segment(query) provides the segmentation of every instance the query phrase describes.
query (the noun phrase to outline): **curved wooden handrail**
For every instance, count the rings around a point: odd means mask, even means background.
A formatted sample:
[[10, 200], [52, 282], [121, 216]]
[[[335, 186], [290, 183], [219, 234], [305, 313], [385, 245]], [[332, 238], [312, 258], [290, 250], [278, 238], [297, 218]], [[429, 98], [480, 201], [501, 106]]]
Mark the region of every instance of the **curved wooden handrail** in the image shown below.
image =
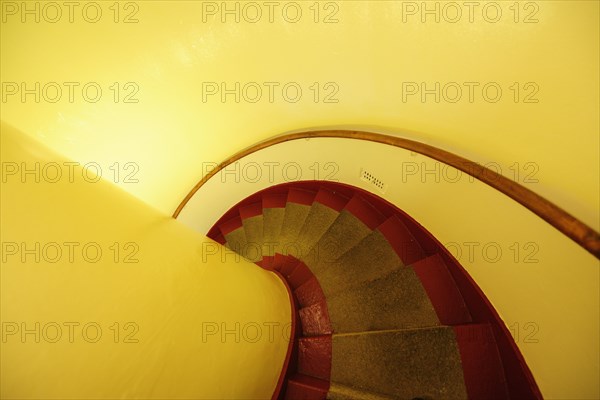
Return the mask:
[[573, 216], [551, 202], [532, 191], [494, 171], [460, 156], [427, 144], [399, 137], [364, 131], [336, 130], [319, 130], [298, 132], [277, 136], [258, 143], [235, 154], [222, 162], [199, 181], [183, 200], [174, 213], [172, 217], [177, 218], [181, 211], [194, 194], [211, 178], [224, 168], [246, 156], [271, 146], [293, 140], [316, 138], [339, 138], [364, 140], [398, 147], [421, 154], [451, 166], [474, 177], [513, 199], [537, 215], [599, 259], [600, 259], [600, 234]]

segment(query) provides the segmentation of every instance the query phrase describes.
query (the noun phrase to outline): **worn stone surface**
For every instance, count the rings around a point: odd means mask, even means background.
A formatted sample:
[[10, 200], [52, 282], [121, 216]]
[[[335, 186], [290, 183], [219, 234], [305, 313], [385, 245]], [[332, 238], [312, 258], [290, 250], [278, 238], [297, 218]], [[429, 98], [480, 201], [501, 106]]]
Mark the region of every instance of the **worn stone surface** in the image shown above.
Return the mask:
[[320, 203], [314, 202], [301, 230], [298, 235], [297, 241], [299, 252], [293, 255], [300, 259], [304, 259], [306, 256], [325, 233], [337, 219], [340, 213]]
[[275, 251], [285, 255], [297, 253], [299, 250], [297, 244], [297, 238], [307, 218], [311, 208], [311, 206], [288, 202], [285, 209], [285, 214], [279, 238], [279, 242]]
[[242, 254], [248, 259], [254, 262], [262, 260], [263, 229], [263, 214], [248, 218], [242, 220], [243, 227], [245, 232], [246, 240], [246, 245]]
[[237, 229], [236, 229], [224, 236], [227, 242], [225, 246], [243, 256], [246, 249], [247, 241], [245, 233], [243, 226]]
[[402, 267], [373, 281], [368, 281], [327, 298], [328, 309], [334, 333], [345, 333], [377, 330], [400, 329], [437, 326], [439, 322], [434, 308], [414, 271], [409, 268]]
[[317, 277], [325, 294], [330, 297], [340, 291], [347, 290], [350, 286], [355, 286], [363, 282], [377, 279], [403, 266], [401, 261], [389, 244], [385, 238], [378, 230], [373, 231], [355, 246], [336, 260], [335, 262], [323, 263], [319, 264], [317, 268], [310, 267]]
[[371, 230], [356, 217], [346, 210], [342, 210], [337, 219], [331, 225], [311, 251], [303, 260], [315, 273], [324, 268], [359, 243], [363, 239], [371, 233]]
[[273, 256], [275, 252], [275, 248], [274, 244], [279, 242], [282, 227], [285, 215], [285, 208], [265, 208], [263, 211], [263, 251], [262, 249], [263, 256]]
[[451, 327], [437, 327], [421, 329], [372, 332], [351, 334], [333, 335], [333, 347], [331, 381], [355, 389], [403, 399], [423, 398], [430, 399], [467, 399], [462, 369], [461, 360], [454, 333]]

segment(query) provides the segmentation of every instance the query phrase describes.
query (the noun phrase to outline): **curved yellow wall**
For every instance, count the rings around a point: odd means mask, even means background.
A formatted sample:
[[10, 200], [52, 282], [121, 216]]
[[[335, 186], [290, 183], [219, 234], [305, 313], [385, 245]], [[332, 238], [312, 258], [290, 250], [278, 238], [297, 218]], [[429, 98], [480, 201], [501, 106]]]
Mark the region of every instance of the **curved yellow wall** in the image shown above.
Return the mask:
[[[55, 89], [48, 85], [45, 98], [35, 104], [35, 95], [27, 95], [25, 103], [21, 102], [21, 91], [2, 102], [2, 118], [78, 162], [98, 162], [107, 169], [116, 162], [138, 164], [139, 185], [116, 180], [121, 187], [169, 215], [200, 177], [202, 161], [219, 162], [234, 152], [261, 139], [292, 129], [322, 126], [374, 127], [392, 132], [415, 131], [410, 136], [483, 163], [498, 162], [509, 177], [520, 168], [519, 181], [530, 171], [522, 167], [529, 162], [536, 163], [539, 192], [598, 230], [600, 202], [597, 184], [600, 179], [598, 155], [599, 139], [599, 6], [597, 1], [562, 1], [526, 2], [445, 2], [371, 1], [305, 2], [277, 2], [273, 9], [258, 1], [262, 15], [256, 23], [256, 9], [247, 6], [248, 2], [226, 2], [230, 10], [239, 9], [239, 24], [235, 14], [226, 14], [221, 2], [162, 1], [100, 2], [101, 17], [96, 18], [97, 7], [81, 3], [70, 17], [67, 6], [61, 6], [62, 16], [55, 23], [57, 10], [40, 8], [39, 23], [16, 2], [3, 1], [1, 81], [22, 84], [29, 89], [55, 82], [62, 86], [63, 97], [54, 104]], [[234, 95], [227, 95], [225, 103], [210, 90], [224, 82], [229, 89], [257, 82], [264, 96], [254, 104], [255, 90], [251, 84], [236, 104]], [[293, 86], [285, 99], [280, 90], [287, 84], [298, 84], [304, 93], [299, 101], [292, 104]], [[432, 93], [421, 100], [421, 82], [430, 90], [439, 82], [439, 104]], [[278, 87], [271, 103], [267, 81]], [[464, 95], [455, 103], [455, 81]], [[102, 96], [93, 104], [96, 84], [102, 89]], [[69, 87], [77, 82], [72, 103], [69, 98]], [[495, 84], [502, 89], [502, 96], [495, 102]], [[296, 10], [296, 3], [302, 14], [297, 23]], [[473, 100], [469, 98], [470, 87], [474, 88]], [[315, 103], [316, 83], [320, 90]]]
[[[291, 315], [287, 290], [276, 276], [228, 253], [216, 252], [219, 246], [167, 216], [162, 215], [128, 194], [102, 180], [92, 184], [93, 173], [82, 179], [82, 168], [74, 168], [71, 183], [65, 166], [63, 178], [55, 183], [43, 180], [35, 183], [35, 175], [16, 176], [4, 173], [1, 194], [2, 244], [1, 289], [1, 397], [14, 399], [157, 398], [257, 398], [269, 398], [275, 387], [287, 350]], [[35, 171], [35, 162], [49, 174], [68, 161], [55, 155], [4, 123], [1, 130], [1, 157], [3, 166], [25, 165]]]
[[[71, 17], [66, 6], [57, 22], [54, 8], [40, 8], [40, 19], [23, 11], [22, 2], [2, 1], [1, 25], [2, 119], [79, 163], [100, 166], [105, 179], [169, 216], [201, 176], [204, 162], [219, 162], [233, 153], [264, 138], [293, 129], [330, 126], [368, 129], [399, 134], [437, 146], [498, 169], [569, 211], [595, 229], [600, 231], [599, 156], [599, 2], [591, 1], [479, 2], [472, 10], [462, 2], [426, 2], [430, 10], [438, 9], [439, 15], [425, 13], [423, 1], [373, 1], [298, 2], [303, 16], [295, 24], [293, 2], [279, 2], [269, 22], [269, 8], [259, 1], [263, 18], [255, 23], [247, 2], [228, 2], [230, 9], [246, 10], [237, 24], [234, 15], [222, 13], [221, 2], [159, 1], [97, 2], [103, 16], [96, 18], [93, 2], [81, 3]], [[537, 365], [541, 388], [551, 396], [568, 397], [574, 393], [598, 397], [597, 363], [581, 381], [578, 373], [598, 351], [597, 343], [589, 353], [579, 343], [562, 370], [553, 370], [540, 349], [583, 335], [588, 339], [598, 339], [598, 320], [586, 316], [597, 309], [590, 306], [580, 312], [566, 304], [587, 306], [591, 299], [581, 293], [597, 293], [596, 261], [564, 242], [569, 251], [559, 255], [563, 238], [544, 232], [552, 274], [540, 264], [520, 275], [517, 264], [489, 273], [486, 265], [467, 262], [472, 274], [502, 311], [504, 320], [520, 332], [522, 341], [531, 331], [530, 321], [552, 321], [539, 327], [540, 343], [520, 343], [529, 361]], [[456, 229], [451, 223], [443, 226], [420, 199], [408, 199], [413, 214], [444, 241], [495, 241], [499, 237], [508, 244], [512, 237], [493, 233], [481, 238], [465, 224]], [[147, 237], [153, 245], [174, 224], [154, 213], [148, 220], [160, 233], [141, 236], [147, 225], [125, 240]], [[547, 306], [544, 299], [530, 293], [556, 297], [553, 284], [570, 282], [569, 300], [559, 310]], [[286, 84], [301, 86], [303, 97], [295, 104], [277, 91], [271, 103], [266, 82], [280, 90]], [[238, 83], [249, 90], [237, 103], [234, 95], [210, 95], [223, 82], [231, 89]], [[520, 246], [531, 241], [528, 218], [521, 218], [518, 226]], [[117, 211], [94, 213], [94, 224], [112, 219]], [[89, 288], [72, 279], [73, 291], [87, 295]], [[496, 195], [483, 188], [474, 196], [487, 201]], [[255, 81], [263, 91], [263, 98], [253, 104]], [[41, 283], [44, 271], [37, 268], [31, 279]], [[473, 210], [470, 221], [488, 210], [483, 206]], [[45, 211], [30, 211], [37, 218], [51, 218]], [[167, 256], [155, 246], [149, 246], [150, 254]], [[435, 89], [439, 81], [439, 92], [422, 96], [424, 89]], [[65, 224], [63, 235], [80, 235]], [[84, 237], [91, 235], [90, 226], [78, 228]], [[56, 86], [62, 89], [62, 98], [54, 103]], [[63, 221], [85, 220], [82, 212]], [[25, 194], [15, 207], [31, 204]], [[502, 96], [494, 103], [495, 87], [502, 88]], [[167, 312], [156, 297], [159, 317]], [[462, 98], [454, 103], [456, 86], [462, 90]], [[3, 216], [13, 214], [3, 200]], [[578, 255], [574, 261], [562, 257], [572, 252]], [[94, 97], [97, 86], [103, 91], [96, 103]], [[458, 3], [462, 17], [456, 22], [456, 7]], [[22, 85], [33, 92], [22, 97]], [[568, 326], [555, 315], [567, 315]], [[509, 276], [519, 276], [516, 289]], [[532, 172], [537, 183], [525, 182]], [[126, 293], [130, 286], [122, 286], [116, 293]], [[200, 254], [183, 253], [195, 261]], [[240, 390], [224, 383], [223, 390]], [[511, 300], [513, 289], [521, 301]], [[540, 274], [550, 281], [540, 284]]]

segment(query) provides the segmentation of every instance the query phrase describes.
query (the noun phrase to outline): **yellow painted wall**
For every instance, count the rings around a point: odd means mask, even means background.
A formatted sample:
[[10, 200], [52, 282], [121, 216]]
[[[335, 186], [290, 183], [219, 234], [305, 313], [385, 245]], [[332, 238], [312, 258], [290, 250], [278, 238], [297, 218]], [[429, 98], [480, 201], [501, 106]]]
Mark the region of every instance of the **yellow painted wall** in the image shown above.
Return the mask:
[[[424, 14], [423, 2], [397, 1], [357, 1], [319, 2], [316, 16], [313, 1], [298, 2], [303, 16], [293, 24], [295, 7], [281, 1], [269, 21], [269, 8], [261, 6], [262, 18], [253, 24], [254, 11], [243, 2], [228, 2], [230, 10], [238, 3], [240, 22], [222, 12], [221, 2], [165, 1], [119, 2], [118, 15], [112, 2], [100, 2], [102, 15], [95, 24], [95, 7], [74, 9], [71, 23], [66, 6], [56, 23], [55, 10], [40, 8], [40, 23], [35, 23], [35, 15], [24, 14], [19, 2], [3, 1], [1, 81], [27, 84], [29, 88], [55, 81], [63, 85], [63, 96], [59, 102], [35, 101], [32, 94], [22, 103], [19, 94], [8, 96], [2, 104], [2, 118], [79, 162], [95, 161], [107, 168], [117, 162], [139, 164], [138, 185], [117, 181], [120, 186], [164, 212], [171, 213], [190, 188], [199, 180], [202, 161], [220, 161], [234, 152], [265, 137], [293, 129], [322, 126], [378, 127], [392, 132], [413, 131], [410, 137], [453, 151], [479, 162], [497, 161], [506, 172], [512, 164], [537, 163], [540, 181], [537, 191], [599, 230], [599, 108], [599, 5], [597, 1], [553, 1], [517, 2], [481, 2], [471, 11], [459, 1], [461, 18], [455, 23], [457, 10], [445, 2], [428, 2], [429, 9], [439, 9], [439, 23], [434, 14]], [[203, 84], [209, 82], [241, 83], [256, 82], [299, 83], [304, 95], [296, 104], [285, 100], [279, 91], [271, 104], [265, 86], [263, 98], [255, 104], [229, 95], [223, 104], [216, 95], [203, 102]], [[451, 86], [437, 104], [432, 94], [422, 103], [418, 95], [404, 97], [403, 84], [425, 82], [429, 88], [457, 81], [463, 89], [463, 98], [455, 103], [445, 100], [453, 97]], [[95, 81], [104, 92], [95, 104], [82, 99], [81, 87]], [[480, 89], [488, 82], [497, 82], [503, 95], [496, 104], [484, 99]], [[71, 104], [64, 81], [80, 83]], [[325, 98], [336, 86], [324, 87], [329, 81], [337, 85], [336, 103], [324, 103]], [[479, 83], [473, 102], [469, 102], [466, 82]], [[138, 88], [137, 103], [125, 103], [125, 96]], [[317, 81], [321, 90], [317, 103], [310, 87]], [[514, 81], [520, 84], [518, 103], [514, 103]], [[119, 95], [115, 104], [113, 83], [118, 81]], [[523, 102], [537, 87], [540, 91], [528, 100], [538, 103]], [[215, 16], [208, 13], [215, 4], [219, 9]], [[46, 98], [55, 98], [51, 86]]]
[[[261, 21], [236, 23], [231, 15], [222, 23], [220, 13], [203, 19], [203, 7], [211, 7], [211, 2], [169, 1], [119, 2], [117, 23], [113, 2], [99, 2], [103, 15], [97, 23], [86, 21], [79, 7], [70, 22], [67, 8], [55, 24], [51, 8], [36, 23], [34, 15], [24, 14], [19, 2], [2, 1], [1, 36], [2, 119], [76, 161], [100, 164], [105, 178], [168, 216], [201, 176], [202, 162], [219, 162], [240, 149], [272, 135], [299, 128], [333, 126], [374, 129], [426, 142], [482, 163], [497, 162], [504, 174], [512, 178], [516, 162], [522, 183], [525, 163], [533, 162], [538, 183], [531, 188], [590, 225], [600, 230], [599, 158], [599, 4], [595, 1], [555, 1], [517, 2], [518, 19], [513, 2], [496, 2], [502, 13], [496, 23], [494, 2], [479, 2], [470, 21], [468, 8], [461, 6], [462, 17], [457, 23], [448, 2], [427, 2], [441, 11], [439, 24], [433, 15], [422, 15], [422, 2], [382, 1], [319, 2], [317, 23], [312, 1], [299, 2], [303, 15], [297, 24], [284, 20], [281, 3], [270, 20], [265, 7]], [[520, 275], [516, 264], [505, 270], [470, 263], [470, 271], [502, 311], [506, 323], [527, 323], [520, 318], [530, 311], [536, 320], [552, 321], [542, 329], [547, 344], [568, 342], [562, 332], [597, 339], [598, 321], [586, 317], [593, 307], [579, 313], [570, 306], [559, 309], [575, 326], [564, 326], [551, 307], [534, 308], [545, 301], [527, 291], [531, 285], [539, 295], [555, 296], [554, 283], [569, 282], [564, 294], [576, 305], [587, 304], [597, 287], [592, 262], [583, 254], [563, 270], [553, 261], [551, 285], [539, 283], [538, 274], [549, 274], [541, 265]], [[565, 385], [558, 377], [566, 371], [554, 370], [532, 343], [526, 352], [544, 377], [542, 387], [558, 398], [583, 388], [588, 397], [599, 393], [591, 371], [582, 382], [573, 368]], [[229, 95], [223, 103], [217, 95], [203, 99], [203, 85], [213, 82], [232, 85], [259, 82], [266, 94], [255, 104]], [[431, 87], [458, 82], [464, 98], [452, 104], [450, 91], [436, 103], [434, 96], [407, 95], [402, 89], [413, 82]], [[280, 91], [270, 103], [263, 82], [299, 83], [304, 97], [296, 103], [284, 100]], [[466, 224], [453, 232], [448, 225], [435, 232], [442, 241], [497, 240], [491, 225], [489, 236], [472, 238], [476, 229]], [[56, 81], [63, 89], [62, 99], [52, 104], [52, 86], [37, 104], [34, 95], [9, 94], [23, 81], [29, 89]], [[479, 89], [470, 102], [465, 82], [497, 83], [504, 91], [497, 103], [484, 99]], [[104, 92], [96, 104], [84, 99], [78, 89], [71, 103], [65, 82], [97, 84]], [[429, 220], [431, 227], [439, 223], [421, 202], [409, 198], [413, 214]], [[569, 359], [573, 366], [586, 367], [592, 354], [576, 343], [577, 353]], [[578, 287], [577, 265], [585, 260], [586, 290]], [[523, 303], [511, 300], [514, 274], [519, 277], [518, 298], [532, 299]], [[337, 87], [336, 103], [324, 103], [324, 96]], [[527, 218], [522, 218], [514, 231], [529, 232]], [[544, 234], [546, 244], [558, 243], [564, 238]], [[125, 103], [125, 94], [138, 90], [131, 99], [138, 103]], [[314, 100], [313, 82], [320, 88], [318, 102]], [[514, 83], [518, 81], [519, 97], [514, 101]], [[122, 23], [128, 14], [138, 22]], [[94, 19], [94, 9], [90, 8], [85, 18]], [[338, 22], [324, 23], [327, 14]], [[528, 104], [525, 96], [537, 90]], [[476, 195], [488, 199], [485, 189]], [[120, 92], [115, 102], [115, 81]], [[500, 237], [510, 241], [504, 230]]]
[[3, 166], [16, 164], [47, 171], [38, 184], [34, 175], [4, 175], [1, 191], [2, 246], [1, 287], [1, 397], [14, 399], [163, 398], [268, 398], [274, 389], [287, 351], [290, 308], [287, 290], [276, 276], [229, 253], [218, 252], [216, 244], [103, 180], [92, 184], [93, 173], [82, 179], [81, 168], [74, 168], [71, 183], [66, 166], [62, 178], [55, 183], [49, 181], [51, 169], [68, 162], [4, 123], [1, 130], [1, 158]]

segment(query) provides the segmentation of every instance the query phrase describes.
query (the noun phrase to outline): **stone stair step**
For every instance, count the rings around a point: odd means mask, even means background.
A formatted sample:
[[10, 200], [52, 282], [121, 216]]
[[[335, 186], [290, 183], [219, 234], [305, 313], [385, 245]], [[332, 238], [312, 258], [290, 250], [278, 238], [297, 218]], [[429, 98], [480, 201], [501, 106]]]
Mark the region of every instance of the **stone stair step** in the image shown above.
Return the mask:
[[410, 268], [400, 267], [390, 273], [372, 281], [366, 281], [348, 290], [343, 291], [327, 299], [328, 308], [333, 330], [337, 333], [395, 329], [403, 329], [435, 326], [440, 324], [434, 308], [414, 271]]
[[275, 250], [275, 244], [279, 242], [282, 227], [285, 215], [285, 209], [287, 201], [287, 193], [267, 194], [269, 193], [263, 195], [262, 199], [263, 217], [263, 257], [268, 256], [274, 256]]
[[239, 211], [243, 226], [246, 238], [246, 247], [244, 253], [245, 257], [251, 261], [256, 262], [262, 260], [263, 234], [263, 219], [262, 200], [239, 208]]
[[355, 246], [373, 231], [377, 226], [387, 219], [360, 195], [355, 194], [347, 203], [341, 211], [339, 216], [325, 233], [313, 249], [303, 260], [314, 272], [327, 267], [332, 262]]
[[325, 189], [320, 189], [316, 195], [310, 211], [300, 232], [297, 239], [297, 251], [294, 255], [300, 259], [304, 259], [306, 256], [323, 235], [336, 220], [340, 212], [349, 200], [342, 196]]
[[310, 212], [311, 207], [317, 192], [300, 189], [291, 188], [289, 192], [285, 209], [285, 213], [278, 243], [275, 249], [275, 251], [285, 255], [297, 252], [297, 246], [296, 244], [298, 236]]
[[453, 328], [449, 327], [436, 327], [407, 330], [395, 330], [333, 335], [331, 381], [341, 385], [396, 398], [466, 399], [467, 395], [463, 374], [460, 353]]
[[243, 224], [240, 215], [233, 217], [227, 221], [220, 224], [219, 229], [226, 241], [225, 246], [235, 252], [242, 255], [246, 247], [247, 241], [243, 227]]
[[336, 260], [332, 262], [320, 264], [318, 268], [312, 268], [313, 272], [317, 277], [326, 296], [330, 297], [339, 292], [366, 281], [371, 281], [390, 273], [395, 270], [403, 266], [403, 263], [390, 245], [387, 240], [379, 230], [375, 230], [369, 234], [355, 246]]

